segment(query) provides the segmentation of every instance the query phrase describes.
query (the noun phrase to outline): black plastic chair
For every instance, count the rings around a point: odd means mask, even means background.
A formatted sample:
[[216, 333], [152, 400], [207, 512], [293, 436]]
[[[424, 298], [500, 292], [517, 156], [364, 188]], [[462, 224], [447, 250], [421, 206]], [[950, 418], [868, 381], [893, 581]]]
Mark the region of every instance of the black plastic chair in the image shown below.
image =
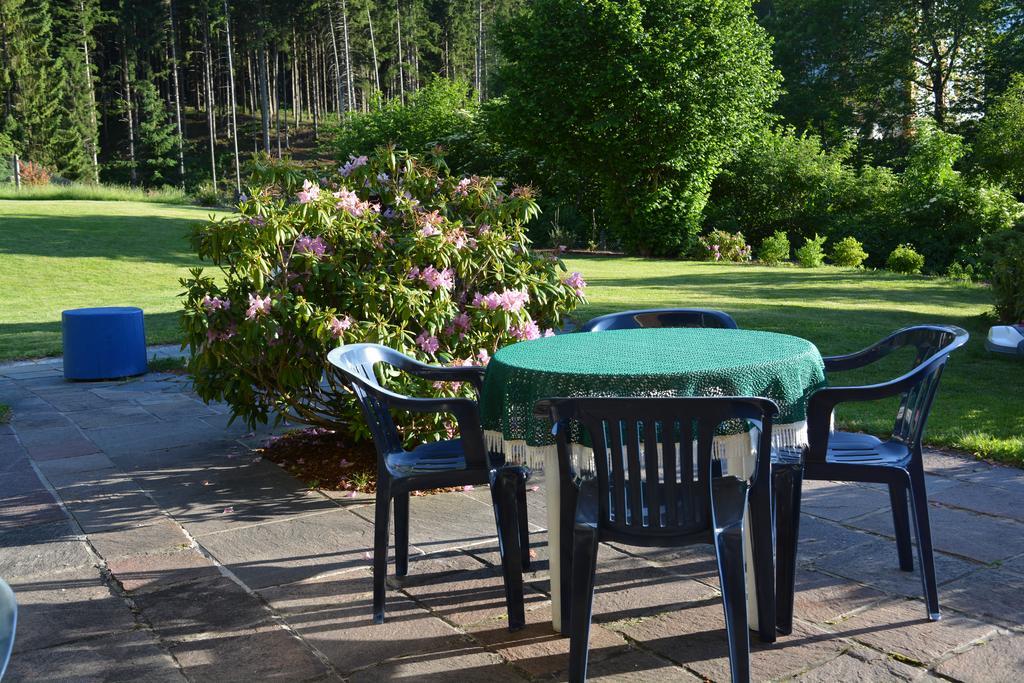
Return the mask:
[[[749, 490], [751, 494], [753, 551], [758, 584], [766, 589], [757, 615], [771, 628], [775, 623], [772, 589], [772, 548], [768, 458], [770, 453], [772, 421], [779, 411], [772, 401], [760, 398], [704, 397], [696, 398], [598, 398], [552, 399], [539, 402], [536, 410], [548, 412], [556, 425], [562, 492], [561, 510], [563, 566], [562, 595], [572, 598], [562, 604], [569, 608], [570, 650], [569, 681], [585, 681], [598, 543], [607, 540], [642, 546], [673, 547], [709, 542], [716, 547], [733, 681], [749, 681], [749, 644], [743, 548], [743, 521]], [[718, 426], [729, 420], [748, 420], [760, 426], [757, 465], [751, 481], [722, 473], [722, 463], [712, 457], [713, 440]], [[577, 482], [572, 471], [569, 421], [578, 421], [592, 441], [596, 477]]]
[[595, 317], [580, 327], [579, 332], [593, 332], [645, 328], [713, 328], [738, 329], [737, 324], [731, 316], [724, 312], [716, 310], [693, 308], [676, 308], [674, 309], [651, 309], [620, 312]]
[[[900, 329], [867, 349], [847, 355], [823, 358], [828, 374], [864, 367], [902, 348], [913, 347], [916, 353], [911, 370], [893, 380], [866, 386], [831, 386], [817, 391], [808, 402], [809, 445], [803, 452], [802, 464], [799, 452], [781, 452], [773, 465], [773, 484], [775, 499], [777, 550], [777, 613], [780, 633], [791, 633], [802, 479], [883, 483], [888, 485], [892, 510], [900, 569], [912, 572], [913, 565], [908, 508], [908, 491], [915, 526], [923, 586], [929, 620], [940, 619], [921, 446], [922, 434], [949, 354], [966, 343], [970, 337], [965, 330], [954, 326], [925, 325]], [[840, 403], [872, 401], [894, 396], [902, 396], [892, 436], [885, 441], [865, 433], [830, 432], [833, 411]]]
[[[373, 617], [375, 623], [383, 623], [390, 509], [393, 499], [395, 520], [395, 574], [404, 577], [408, 569], [409, 518], [409, 492], [434, 488], [485, 484], [490, 487], [498, 531], [499, 547], [504, 575], [510, 630], [525, 626], [522, 571], [529, 568], [529, 530], [526, 512], [526, 482], [528, 475], [526, 468], [506, 466], [500, 456], [490, 456], [486, 450], [476, 401], [466, 398], [414, 398], [395, 393], [380, 385], [374, 367], [382, 363], [428, 380], [472, 383], [479, 393], [482, 387], [484, 367], [443, 367], [426, 365], [385, 346], [374, 344], [353, 344], [333, 349], [328, 356], [330, 362], [342, 375], [359, 402], [372, 434], [378, 453], [378, 462], [373, 569]], [[409, 451], [405, 450], [390, 413], [391, 408], [408, 411], [453, 414], [458, 422], [460, 438], [424, 444]]]

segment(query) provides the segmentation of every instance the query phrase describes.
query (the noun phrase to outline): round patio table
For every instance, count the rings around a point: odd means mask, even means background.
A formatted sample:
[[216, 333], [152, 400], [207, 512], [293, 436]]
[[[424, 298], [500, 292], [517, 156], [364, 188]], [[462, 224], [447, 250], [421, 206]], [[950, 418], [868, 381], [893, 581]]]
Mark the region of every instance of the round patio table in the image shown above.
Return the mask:
[[[496, 352], [488, 365], [480, 403], [482, 423], [489, 450], [503, 453], [508, 461], [545, 470], [553, 624], [561, 631], [559, 564], [559, 506], [558, 456], [549, 418], [534, 412], [535, 403], [543, 398], [590, 396], [759, 396], [774, 399], [781, 411], [773, 429], [773, 448], [800, 448], [807, 443], [806, 403], [812, 393], [825, 385], [823, 359], [815, 346], [807, 340], [788, 335], [748, 330], [689, 328], [651, 328], [561, 335], [511, 345]], [[749, 478], [753, 465], [751, 435], [737, 431], [721, 433], [715, 440], [715, 454], [724, 462], [724, 473]], [[587, 470], [587, 458], [592, 456], [580, 434], [571, 435], [576, 471]], [[756, 629], [756, 605], [748, 606], [751, 627]], [[752, 597], [752, 571], [747, 571], [748, 595]], [[749, 535], [745, 548], [750, 568]]]

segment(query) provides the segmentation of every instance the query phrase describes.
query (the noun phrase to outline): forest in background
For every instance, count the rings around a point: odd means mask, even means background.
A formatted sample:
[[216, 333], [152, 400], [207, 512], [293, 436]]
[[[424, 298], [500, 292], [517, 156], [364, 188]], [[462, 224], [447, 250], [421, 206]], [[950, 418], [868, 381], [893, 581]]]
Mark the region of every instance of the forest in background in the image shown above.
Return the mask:
[[347, 112], [366, 111], [392, 99], [402, 100], [436, 75], [470, 82], [483, 99], [492, 91], [491, 76], [497, 61], [493, 38], [494, 27], [521, 6], [523, 0], [297, 0], [0, 0], [0, 154], [18, 156], [68, 180], [113, 182], [147, 186], [175, 185], [191, 187], [213, 179], [236, 190], [239, 183], [237, 163], [255, 151], [279, 155], [294, 145], [296, 136], [316, 136], [325, 122], [337, 123]]

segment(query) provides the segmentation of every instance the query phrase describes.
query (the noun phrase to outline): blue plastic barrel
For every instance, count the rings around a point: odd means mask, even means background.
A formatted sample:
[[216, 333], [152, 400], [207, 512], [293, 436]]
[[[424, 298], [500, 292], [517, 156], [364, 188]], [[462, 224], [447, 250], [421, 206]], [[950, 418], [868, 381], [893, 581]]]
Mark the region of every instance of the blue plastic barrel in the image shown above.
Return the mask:
[[143, 374], [148, 371], [143, 316], [143, 310], [133, 307], [103, 307], [66, 310], [62, 314], [64, 379], [85, 380], [112, 379]]

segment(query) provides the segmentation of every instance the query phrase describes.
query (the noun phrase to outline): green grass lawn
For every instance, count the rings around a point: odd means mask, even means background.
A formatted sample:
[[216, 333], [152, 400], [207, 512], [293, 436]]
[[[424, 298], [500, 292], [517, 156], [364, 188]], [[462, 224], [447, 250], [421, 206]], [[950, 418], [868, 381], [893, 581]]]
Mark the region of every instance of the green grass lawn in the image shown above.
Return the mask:
[[[588, 304], [577, 312], [578, 319], [629, 308], [685, 306], [716, 307], [731, 313], [742, 327], [795, 334], [815, 342], [825, 356], [864, 348], [899, 327], [928, 322], [954, 323], [970, 330], [973, 340], [949, 362], [927, 432], [929, 443], [960, 448], [985, 456], [1024, 464], [1024, 362], [988, 355], [982, 345], [989, 321], [983, 316], [991, 307], [989, 292], [981, 286], [965, 286], [938, 279], [829, 268], [811, 270], [605, 257], [570, 258], [569, 268], [581, 271], [590, 283]], [[133, 305], [145, 310], [149, 343], [178, 342], [179, 278], [198, 262], [186, 240], [189, 224], [206, 219], [210, 210], [148, 203], [83, 201], [0, 201], [0, 360], [60, 354], [60, 310], [82, 306]], [[839, 411], [840, 422], [848, 426], [881, 434], [892, 427], [896, 404], [892, 402]], [[852, 383], [899, 375], [907, 358], [895, 358], [873, 372], [849, 376]]]
[[138, 202], [108, 201], [0, 201], [0, 328], [0, 360], [60, 354], [61, 350], [60, 314], [63, 309], [92, 306], [139, 306], [146, 312], [147, 339], [151, 344], [180, 341], [177, 312], [181, 308], [176, 295], [181, 291], [178, 281], [198, 260], [186, 241], [190, 224], [206, 219], [212, 211], [206, 209]]
[[[583, 273], [589, 284], [589, 304], [579, 310], [578, 319], [631, 308], [678, 307], [705, 307], [721, 309], [733, 315], [740, 327], [793, 334], [814, 341], [823, 355], [835, 355], [861, 349], [903, 326], [933, 322], [959, 325], [971, 332], [972, 340], [949, 360], [925, 435], [928, 443], [964, 449], [985, 457], [1024, 464], [1024, 362], [986, 353], [983, 344], [990, 322], [985, 315], [991, 308], [990, 292], [982, 286], [958, 284], [939, 279], [826, 267], [820, 269], [774, 268], [729, 264], [645, 260], [630, 258], [589, 257], [569, 259], [568, 266]], [[897, 402], [889, 401], [839, 409], [837, 417], [845, 427], [881, 434], [892, 430]], [[867, 372], [836, 374], [836, 384], [878, 381], [897, 376], [909, 367], [910, 357], [897, 355]]]

